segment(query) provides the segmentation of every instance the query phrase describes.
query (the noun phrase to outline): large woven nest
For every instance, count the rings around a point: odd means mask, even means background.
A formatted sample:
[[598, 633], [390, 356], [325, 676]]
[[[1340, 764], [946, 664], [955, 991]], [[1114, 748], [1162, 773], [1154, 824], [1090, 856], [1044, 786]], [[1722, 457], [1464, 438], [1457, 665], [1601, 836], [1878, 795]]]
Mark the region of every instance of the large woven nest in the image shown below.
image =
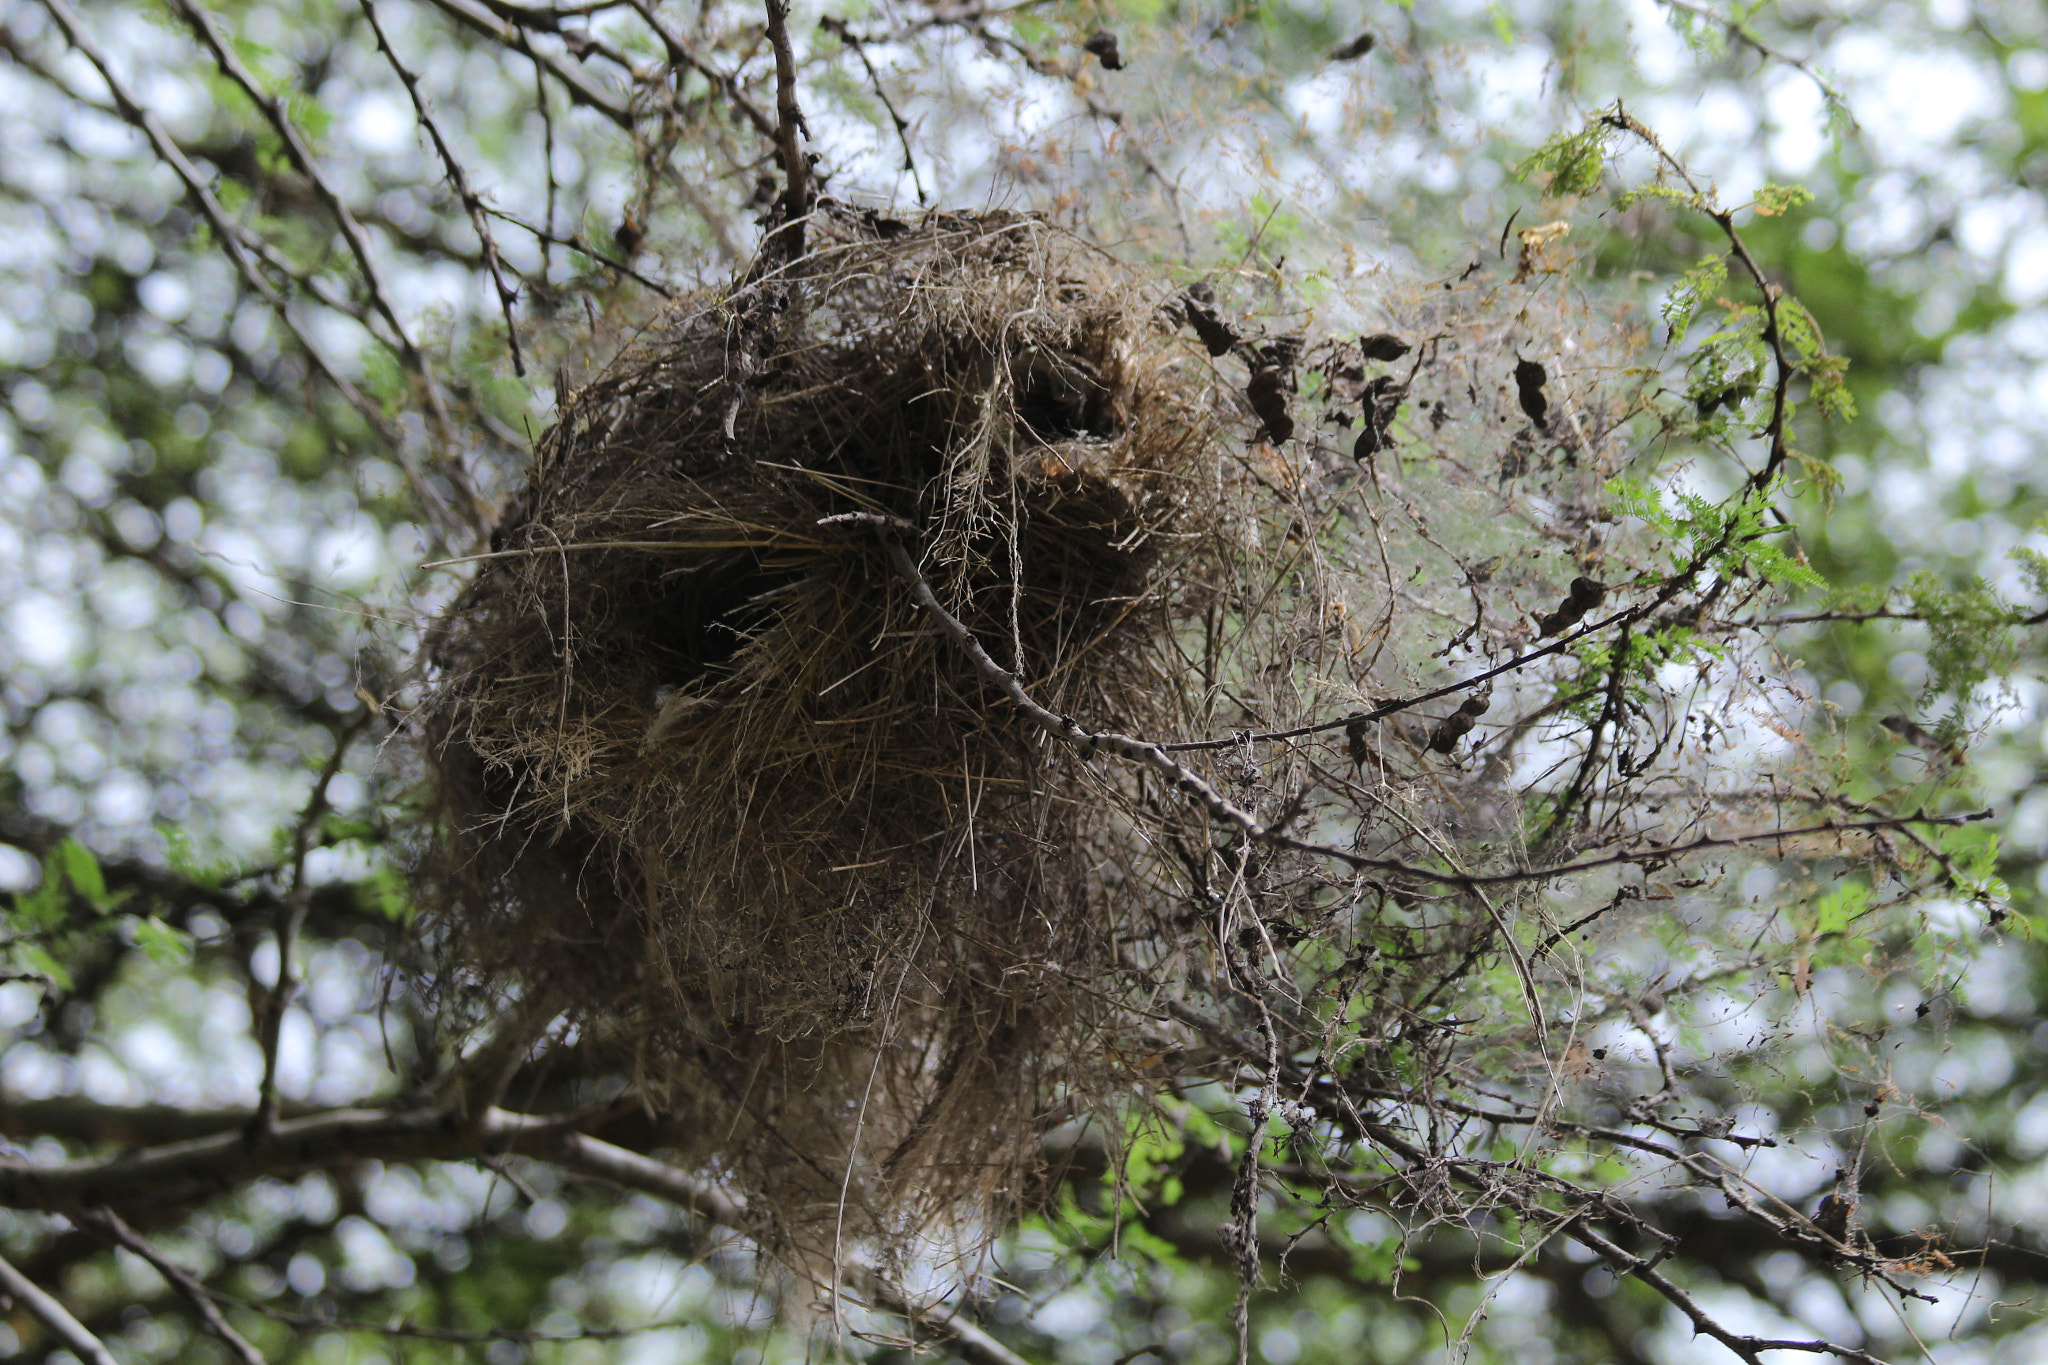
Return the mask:
[[[436, 941], [478, 998], [566, 1024], [668, 1124], [665, 1140], [751, 1202], [771, 1243], [827, 1257], [853, 1243], [897, 1251], [937, 1231], [977, 1241], [1026, 1198], [1045, 1134], [1203, 1064], [1187, 1001], [1241, 1033], [1278, 1027], [1312, 1049], [1369, 997], [1438, 1006], [1493, 922], [1430, 882], [1355, 878], [1340, 864], [1247, 845], [1143, 766], [1076, 752], [1033, 725], [935, 621], [853, 512], [894, 520], [935, 597], [1053, 714], [1166, 742], [1326, 722], [1379, 696], [1417, 693], [1527, 644], [1579, 574], [1626, 575], [1594, 514], [1633, 400], [1600, 396], [1628, 339], [1556, 289], [1457, 283], [1382, 290], [1360, 309], [1397, 323], [1418, 349], [1390, 337], [1230, 337], [1220, 314], [1030, 218], [936, 216], [914, 227], [821, 216], [796, 264], [677, 306], [570, 397], [473, 583], [435, 627], [422, 721], [441, 811]], [[1366, 731], [1188, 753], [1203, 778], [1242, 807], [1328, 843], [1427, 862], [1455, 843], [1482, 858], [1515, 859], [1514, 745], [1546, 734], [1554, 683], [1533, 673], [1505, 680], [1480, 731], [1455, 697]], [[1553, 359], [1547, 424], [1525, 385], [1524, 346]], [[1384, 1059], [1361, 1045], [1348, 1063], [1374, 1075]], [[1492, 736], [1484, 762], [1458, 757]]]
[[[1162, 655], [1198, 587], [1181, 573], [1222, 532], [1212, 371], [1199, 350], [1172, 338], [1158, 292], [1132, 288], [1103, 260], [1033, 219], [937, 218], [906, 234], [820, 227], [783, 311], [757, 336], [741, 337], [750, 296], [680, 306], [567, 402], [474, 584], [438, 627], [426, 723], [445, 814], [448, 919], [466, 963], [623, 1048], [653, 1101], [686, 1114], [708, 1159], [802, 1243], [823, 1230], [896, 1238], [936, 1211], [1007, 1198], [1047, 1124], [1087, 1106], [1107, 1073], [1097, 1033], [1113, 1021], [1120, 951], [1158, 934], [1157, 907], [1106, 876], [1125, 831], [1076, 761], [1026, 724], [942, 632], [868, 535], [820, 522], [853, 511], [910, 522], [923, 573], [940, 599], [1053, 710], [1134, 727], [1181, 728]], [[761, 351], [729, 442], [724, 431], [735, 345]]]

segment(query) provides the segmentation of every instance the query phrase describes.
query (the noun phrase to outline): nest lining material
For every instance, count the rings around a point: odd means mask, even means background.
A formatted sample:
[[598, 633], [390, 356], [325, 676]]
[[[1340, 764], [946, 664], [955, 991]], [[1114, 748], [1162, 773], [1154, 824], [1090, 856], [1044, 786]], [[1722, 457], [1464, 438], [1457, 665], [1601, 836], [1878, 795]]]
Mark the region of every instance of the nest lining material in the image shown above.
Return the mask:
[[1004, 1199], [1046, 1124], [1098, 1076], [1120, 940], [1154, 938], [1162, 927], [1104, 876], [1122, 820], [1074, 759], [1024, 724], [914, 600], [869, 539], [819, 526], [837, 513], [877, 512], [917, 526], [922, 571], [941, 600], [1055, 712], [1179, 730], [1163, 657], [1204, 545], [1222, 531], [1213, 371], [1160, 318], [1160, 301], [1060, 234], [1031, 219], [938, 219], [891, 241], [845, 227], [810, 257], [726, 443], [727, 302], [685, 306], [646, 333], [565, 407], [478, 577], [438, 628], [427, 723], [445, 817], [448, 921], [471, 968], [619, 1040], [632, 1038], [643, 1089], [691, 1115], [705, 1158], [769, 1208], [788, 1235], [839, 1218], [843, 1198], [882, 1236], [968, 1197]]
[[[680, 304], [564, 405], [474, 581], [435, 626], [421, 720], [441, 813], [432, 867], [443, 950], [484, 1003], [566, 1016], [652, 1106], [696, 1163], [745, 1195], [781, 1244], [829, 1258], [850, 1240], [896, 1251], [941, 1230], [973, 1243], [1023, 1202], [1046, 1130], [1157, 1085], [1146, 1057], [1191, 1042], [1148, 996], [1243, 1002], [1235, 945], [1264, 956], [1305, 1021], [1351, 1002], [1376, 932], [1412, 932], [1384, 886], [1371, 907], [1342, 869], [1270, 851], [1252, 858], [1156, 777], [1112, 759], [1087, 760], [1028, 723], [919, 605], [872, 538], [820, 524], [848, 512], [904, 521], [926, 582], [1032, 698], [1095, 729], [1168, 741], [1281, 728], [1445, 682], [1448, 655], [1498, 650], [1534, 634], [1480, 594], [1548, 610], [1575, 575], [1599, 569], [1601, 487], [1633, 398], [1609, 403], [1590, 381], [1542, 439], [1505, 380], [1521, 345], [1576, 349], [1588, 371], [1637, 344], [1565, 296], [1418, 284], [1371, 300], [1378, 315], [1400, 310], [1429, 363], [1385, 369], [1386, 333], [1361, 341], [1245, 343], [1227, 363], [1288, 382], [1230, 380], [1181, 322], [1200, 312], [1157, 275], [1114, 263], [1034, 218], [934, 216], [911, 229], [822, 216], [777, 312], [759, 307], [761, 284]], [[1428, 714], [1259, 754], [1209, 751], [1201, 775], [1263, 818], [1293, 818], [1326, 843], [1433, 857], [1432, 838], [1482, 836], [1511, 851], [1516, 799], [1491, 759], [1474, 775], [1424, 756]], [[1416, 973], [1463, 949], [1455, 918], [1414, 928]], [[1280, 405], [1322, 403], [1348, 454], [1320, 431], [1261, 441], [1292, 426]], [[1496, 717], [1523, 687], [1532, 713], [1550, 698], [1545, 678], [1503, 681]], [[1384, 426], [1404, 396], [1415, 415], [1397, 458]], [[729, 375], [750, 374], [729, 441]]]

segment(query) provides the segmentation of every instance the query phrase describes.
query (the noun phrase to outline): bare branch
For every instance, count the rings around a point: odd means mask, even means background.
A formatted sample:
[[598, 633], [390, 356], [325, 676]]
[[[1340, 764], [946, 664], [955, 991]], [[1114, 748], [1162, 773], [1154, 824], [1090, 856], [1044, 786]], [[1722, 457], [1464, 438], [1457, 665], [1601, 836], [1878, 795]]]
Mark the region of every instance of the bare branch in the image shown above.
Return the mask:
[[[434, 120], [414, 74], [399, 58], [377, 15], [373, 0], [358, 0], [361, 8], [371, 27], [380, 50], [407, 91], [420, 124], [427, 133], [443, 165], [447, 179], [470, 218], [478, 235], [486, 269], [490, 272], [507, 330], [507, 340], [516, 374], [524, 378], [525, 372], [513, 310], [519, 294], [518, 288], [506, 282], [503, 265], [480, 197], [471, 187], [466, 173]], [[552, 194], [552, 167], [548, 170]]]
[[630, 135], [634, 131], [635, 119], [630, 106], [594, 82], [575, 66], [563, 61], [557, 54], [536, 49], [523, 28], [473, 0], [429, 0], [435, 7], [482, 35], [523, 55], [544, 68], [568, 93], [572, 102], [594, 110]]
[[784, 166], [786, 185], [783, 209], [784, 222], [778, 233], [785, 236], [784, 250], [789, 261], [803, 257], [805, 225], [810, 206], [809, 164], [798, 137], [811, 137], [796, 97], [796, 62], [787, 29], [789, 0], [765, 0], [768, 38], [774, 54], [776, 70], [776, 139]]
[[0, 1292], [11, 1298], [65, 1347], [88, 1365], [117, 1365], [109, 1350], [55, 1298], [42, 1289], [4, 1258], [0, 1258]]
[[[685, 1170], [578, 1131], [604, 1115], [533, 1116], [492, 1108], [471, 1122], [446, 1109], [337, 1110], [278, 1124], [272, 1140], [252, 1152], [235, 1131], [108, 1156], [45, 1164], [0, 1155], [0, 1206], [65, 1213], [88, 1225], [110, 1205], [159, 1206], [193, 1202], [266, 1175], [287, 1175], [375, 1160], [395, 1162], [517, 1154], [548, 1162], [566, 1171], [658, 1197], [720, 1226], [744, 1232], [754, 1222], [743, 1200]], [[877, 1303], [949, 1335], [962, 1355], [978, 1365], [1026, 1365], [959, 1310], [920, 1314], [907, 1294], [887, 1276], [864, 1266], [875, 1276]], [[81, 1346], [92, 1339], [52, 1300], [47, 1302], [81, 1334], [65, 1342], [93, 1365], [115, 1365], [110, 1355], [89, 1356]], [[41, 1294], [14, 1269], [0, 1261], [0, 1282], [29, 1302], [9, 1276]], [[155, 1256], [131, 1245], [177, 1283]]]
[[633, 280], [663, 298], [674, 298], [674, 291], [658, 281], [636, 271], [628, 264], [594, 247], [579, 234], [561, 236], [530, 224], [510, 213], [492, 206], [484, 206], [484, 213], [510, 224], [532, 235], [545, 246], [561, 246], [585, 256], [603, 266]]
[[1841, 117], [1853, 120], [1848, 101], [1826, 76], [1806, 60], [1795, 57], [1767, 42], [1736, 15], [1717, 13], [1691, 0], [1656, 0], [1661, 5], [1677, 14], [1693, 17], [1721, 28], [1728, 36], [1744, 45], [1766, 60], [1778, 62], [1803, 74], [1819, 89], [1829, 110]]
[[110, 1209], [100, 1208], [74, 1215], [74, 1221], [139, 1256], [155, 1268], [194, 1309], [206, 1331], [225, 1344], [233, 1356], [244, 1365], [268, 1365], [263, 1356], [225, 1320], [209, 1289], [136, 1232]]
[[471, 503], [480, 525], [488, 524], [488, 512], [468, 482], [455, 431], [438, 378], [393, 306], [375, 263], [365, 231], [339, 192], [331, 185], [280, 98], [267, 94], [220, 32], [211, 15], [194, 0], [171, 0], [214, 57], [217, 65], [265, 117], [280, 140], [292, 165], [308, 182], [333, 219], [353, 257], [373, 307], [385, 325], [404, 365], [418, 377], [428, 412], [439, 435], [449, 473]]
[[306, 877], [306, 859], [313, 845], [314, 831], [328, 808], [326, 796], [354, 739], [366, 729], [373, 716], [367, 708], [336, 736], [333, 748], [294, 827], [289, 887], [277, 933], [277, 976], [258, 1024], [264, 1067], [257, 1108], [246, 1132], [252, 1146], [269, 1140], [275, 1132], [278, 1102], [276, 1083], [283, 1018], [295, 987], [294, 949], [309, 907], [311, 889]]
[[380, 409], [331, 368], [322, 352], [311, 342], [284, 297], [260, 271], [243, 246], [238, 226], [208, 188], [208, 183], [156, 119], [129, 92], [66, 0], [41, 0], [71, 46], [85, 56], [106, 85], [118, 115], [145, 135], [157, 156], [175, 172], [240, 273], [283, 321], [316, 369], [395, 448], [400, 440]]
[[1712, 848], [1732, 848], [1819, 835], [1866, 833], [1915, 825], [1958, 826], [1991, 818], [1992, 810], [1953, 815], [1914, 814], [1857, 821], [1827, 821], [1803, 827], [1727, 836], [1705, 836], [1681, 843], [1634, 848], [1563, 864], [1490, 873], [1437, 869], [1294, 839], [1226, 799], [1210, 782], [1172, 758], [1170, 750], [1196, 746], [1171, 746], [1111, 732], [1096, 732], [1040, 706], [1024, 689], [1020, 679], [989, 656], [965, 625], [942, 605], [900, 539], [909, 523], [872, 513], [848, 513], [822, 519], [820, 526], [857, 525], [873, 531], [918, 601], [983, 674], [996, 684], [1039, 728], [1085, 755], [1108, 751], [1166, 775], [1176, 790], [1203, 806], [1217, 823], [1237, 829], [1252, 841], [1338, 861], [1356, 870], [1397, 873], [1467, 890], [1552, 880], [1606, 867], [1667, 861]]
[[627, 4], [654, 32], [662, 42], [671, 64], [696, 71], [714, 88], [719, 90], [757, 133], [774, 143], [778, 138], [777, 125], [746, 94], [735, 77], [720, 70], [701, 57], [689, 43], [660, 17], [659, 13], [645, 0], [627, 0]]
[[898, 111], [883, 82], [881, 75], [868, 55], [864, 40], [842, 19], [827, 15], [819, 22], [822, 29], [838, 37], [858, 58], [869, 76], [872, 89], [888, 114], [903, 152], [903, 170], [911, 175], [919, 203], [926, 204], [928, 199], [908, 137], [909, 123]]

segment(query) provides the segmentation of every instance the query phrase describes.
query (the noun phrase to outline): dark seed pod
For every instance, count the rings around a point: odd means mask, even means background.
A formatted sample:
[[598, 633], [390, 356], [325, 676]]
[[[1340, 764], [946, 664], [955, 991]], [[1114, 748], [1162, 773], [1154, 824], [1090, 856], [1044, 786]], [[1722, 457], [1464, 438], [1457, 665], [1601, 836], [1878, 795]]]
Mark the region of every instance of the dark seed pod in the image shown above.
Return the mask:
[[1377, 41], [1376, 35], [1370, 31], [1366, 31], [1330, 52], [1328, 59], [1332, 62], [1342, 62], [1356, 60], [1367, 55], [1375, 48]]
[[1475, 718], [1467, 715], [1462, 709], [1440, 721], [1433, 729], [1428, 739], [1428, 748], [1436, 753], [1451, 754], [1459, 740], [1473, 728]]
[[1355, 767], [1362, 767], [1371, 755], [1367, 735], [1368, 722], [1362, 714], [1347, 720], [1344, 731], [1347, 745], [1347, 753]]
[[1586, 613], [1599, 605], [1604, 600], [1606, 587], [1589, 578], [1574, 578], [1569, 590], [1569, 594], [1554, 612], [1537, 618], [1540, 639], [1559, 633], [1579, 623]]
[[[1219, 357], [1228, 353], [1239, 339], [1234, 329], [1220, 318], [1196, 292], [1195, 288], [1190, 288], [1184, 302], [1184, 313], [1211, 357]], [[1209, 291], [1204, 287], [1201, 292], [1206, 295]]]
[[613, 232], [613, 240], [623, 253], [629, 257], [636, 253], [645, 236], [645, 232], [629, 208]]
[[1354, 448], [1354, 457], [1361, 460], [1391, 446], [1390, 429], [1393, 418], [1408, 393], [1407, 386], [1396, 381], [1389, 375], [1382, 375], [1373, 380], [1361, 397], [1365, 427]]
[[1411, 344], [1391, 333], [1383, 332], [1360, 338], [1361, 349], [1365, 359], [1386, 362], [1392, 362], [1405, 356], [1412, 348]]
[[1283, 373], [1278, 368], [1266, 367], [1258, 370], [1252, 375], [1246, 391], [1249, 402], [1263, 425], [1266, 438], [1276, 445], [1283, 443], [1293, 435], [1294, 423], [1288, 411], [1286, 383]]
[[1104, 69], [1114, 71], [1123, 69], [1124, 63], [1120, 53], [1117, 38], [1113, 33], [1103, 30], [1091, 35], [1083, 44], [1083, 49], [1098, 57]]
[[1259, 352], [1265, 363], [1284, 370], [1292, 368], [1298, 360], [1306, 339], [1300, 333], [1274, 338], [1260, 346]]
[[1518, 358], [1515, 370], [1519, 404], [1523, 412], [1540, 428], [1546, 427], [1548, 400], [1543, 390], [1547, 380], [1547, 374], [1542, 363]]

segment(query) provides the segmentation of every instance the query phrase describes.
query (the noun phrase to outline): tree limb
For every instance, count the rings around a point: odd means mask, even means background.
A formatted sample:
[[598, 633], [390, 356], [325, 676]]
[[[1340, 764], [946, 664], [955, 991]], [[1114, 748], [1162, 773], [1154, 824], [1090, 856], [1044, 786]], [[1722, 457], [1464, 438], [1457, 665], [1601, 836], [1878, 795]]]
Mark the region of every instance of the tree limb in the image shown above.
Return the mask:
[[64, 1346], [88, 1365], [118, 1365], [107, 1348], [56, 1299], [38, 1286], [4, 1258], [0, 1258], [0, 1292], [11, 1298]]
[[110, 1209], [102, 1208], [75, 1215], [73, 1220], [147, 1261], [192, 1305], [206, 1331], [225, 1344], [241, 1365], [268, 1365], [261, 1353], [228, 1323], [206, 1287], [152, 1244], [138, 1234]]

